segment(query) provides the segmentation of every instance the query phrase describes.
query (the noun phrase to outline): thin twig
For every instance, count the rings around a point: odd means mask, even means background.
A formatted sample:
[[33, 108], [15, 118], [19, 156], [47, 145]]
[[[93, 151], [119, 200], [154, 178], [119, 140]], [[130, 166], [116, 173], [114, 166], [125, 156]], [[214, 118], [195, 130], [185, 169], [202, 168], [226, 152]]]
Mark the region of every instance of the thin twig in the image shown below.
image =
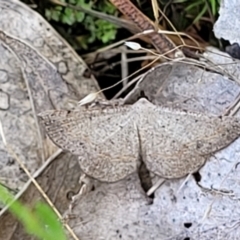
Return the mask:
[[[0, 134], [2, 138], [3, 142], [3, 143], [9, 154], [13, 156], [13, 158], [17, 161], [20, 166], [24, 171], [27, 175], [32, 183], [34, 184], [37, 189], [41, 194], [45, 200], [46, 200], [49, 205], [54, 211], [58, 217], [59, 219], [63, 219], [62, 215], [61, 215], [52, 202], [35, 179], [28, 170], [21, 159], [20, 159], [12, 149], [7, 143], [4, 133], [2, 123], [0, 120]], [[75, 240], [79, 240], [78, 238], [70, 227], [67, 223], [64, 223], [64, 225], [71, 235]], [[61, 151], [60, 149], [57, 153], [58, 156], [61, 152]]]

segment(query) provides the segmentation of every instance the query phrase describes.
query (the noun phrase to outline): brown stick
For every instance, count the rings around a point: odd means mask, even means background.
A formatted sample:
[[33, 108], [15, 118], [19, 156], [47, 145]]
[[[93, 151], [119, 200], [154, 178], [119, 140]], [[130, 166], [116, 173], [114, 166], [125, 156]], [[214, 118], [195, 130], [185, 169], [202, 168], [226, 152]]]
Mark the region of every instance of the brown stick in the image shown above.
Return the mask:
[[[118, 9], [132, 21], [137, 25], [140, 31], [151, 30], [155, 30], [153, 22], [145, 15], [138, 9], [132, 4], [130, 0], [110, 0]], [[173, 50], [173, 49], [177, 47], [175, 45], [168, 37], [163, 34], [158, 33], [155, 31], [148, 34], [149, 38], [150, 38], [152, 43], [157, 50], [158, 50], [160, 54], [163, 54], [167, 52], [166, 56], [170, 58], [175, 58], [180, 55], [184, 55], [179, 49]]]

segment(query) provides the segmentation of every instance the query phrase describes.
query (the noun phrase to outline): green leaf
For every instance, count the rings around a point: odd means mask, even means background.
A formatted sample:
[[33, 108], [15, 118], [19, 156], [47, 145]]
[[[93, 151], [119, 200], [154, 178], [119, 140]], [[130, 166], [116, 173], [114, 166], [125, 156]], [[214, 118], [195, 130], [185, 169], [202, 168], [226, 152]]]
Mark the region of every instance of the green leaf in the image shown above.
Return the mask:
[[112, 30], [107, 32], [103, 35], [101, 39], [103, 43], [106, 43], [110, 41], [115, 39], [117, 31], [116, 29], [112, 29]]
[[73, 10], [69, 8], [65, 8], [64, 13], [62, 16], [62, 19], [61, 19], [63, 23], [65, 23], [69, 25], [73, 25], [76, 21], [75, 16]]
[[48, 234], [50, 240], [51, 239], [66, 240], [66, 236], [65, 235], [64, 230], [61, 223], [59, 222], [57, 217], [53, 210], [47, 205], [43, 203], [39, 202], [38, 202], [35, 207], [34, 212], [38, 218], [41, 223], [42, 223]]
[[48, 20], [52, 20], [59, 21], [61, 15], [62, 7], [60, 6], [58, 6], [50, 9], [46, 9], [45, 11], [45, 15]]
[[193, 3], [188, 5], [185, 9], [186, 12], [190, 12], [190, 10], [196, 8], [197, 6], [201, 6], [203, 2], [202, 0], [198, 1], [197, 1]]
[[85, 2], [87, 1], [85, 0], [76, 0], [76, 6], [80, 6], [86, 9], [91, 9], [94, 3], [94, 1]]
[[114, 25], [104, 20], [99, 19], [95, 22], [96, 26], [96, 34], [97, 38], [103, 42], [104, 43], [106, 43], [110, 41], [115, 39], [117, 31]]
[[60, 20], [61, 12], [57, 10], [53, 10], [52, 13], [51, 18], [56, 21], [59, 21]]
[[[61, 226], [57, 218], [51, 209], [45, 204], [41, 204], [36, 207], [34, 211], [29, 207], [24, 206], [19, 200], [14, 200], [14, 198], [5, 188], [0, 185], [0, 201], [7, 205], [10, 212], [17, 217], [17, 218], [23, 225], [27, 233], [35, 236], [42, 240], [53, 240], [51, 239], [65, 240], [67, 239]], [[47, 230], [46, 225], [48, 228]]]
[[211, 8], [211, 9], [213, 16], [216, 16], [218, 9], [218, 5], [219, 7], [218, 3], [219, 5], [218, 0], [209, 0], [209, 1]]
[[[74, 24], [81, 23], [76, 26], [82, 28], [78, 33], [80, 36], [78, 37], [81, 43], [80, 44], [86, 49], [88, 44], [93, 42], [98, 39], [105, 43], [114, 39], [117, 33], [116, 26], [112, 25], [105, 21], [99, 20], [101, 21], [97, 22], [98, 19], [94, 17], [77, 10], [68, 7], [64, 8], [61, 7], [61, 9], [51, 8], [46, 11], [45, 16], [50, 20], [52, 19], [56, 21], [61, 22], [70, 26]], [[65, 2], [76, 6], [80, 6], [86, 9], [91, 9], [93, 4], [97, 10], [103, 12], [114, 15], [117, 9], [110, 3], [106, 0], [97, 1], [89, 0], [64, 0]], [[67, 27], [65, 32], [70, 32], [74, 29], [71, 27]], [[84, 37], [81, 38], [81, 34], [84, 34]]]
[[205, 4], [201, 11], [196, 17], [193, 22], [194, 23], [198, 22], [200, 19], [204, 14], [207, 10], [207, 4]]
[[77, 22], [83, 22], [83, 21], [85, 17], [85, 13], [78, 11], [76, 12], [75, 13], [75, 18]]
[[50, 9], [45, 9], [45, 17], [49, 20], [51, 20], [51, 14], [52, 14]]
[[113, 15], [116, 11], [116, 7], [111, 3], [109, 1], [103, 0], [105, 1], [100, 2], [99, 7], [99, 9], [103, 12]]

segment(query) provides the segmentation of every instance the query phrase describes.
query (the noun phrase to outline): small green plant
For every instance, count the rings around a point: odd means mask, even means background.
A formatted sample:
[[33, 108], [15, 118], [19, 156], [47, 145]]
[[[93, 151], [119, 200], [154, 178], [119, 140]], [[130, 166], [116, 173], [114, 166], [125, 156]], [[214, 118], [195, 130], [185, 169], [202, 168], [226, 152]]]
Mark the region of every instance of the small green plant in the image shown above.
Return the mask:
[[218, 9], [220, 5], [220, 1], [218, 0], [194, 0], [196, 1], [190, 0], [174, 0], [173, 3], [179, 3], [185, 6], [184, 11], [194, 16], [192, 24], [193, 23], [195, 23], [199, 21], [205, 14], [210, 15], [213, 17], [214, 17], [217, 15]]
[[38, 202], [31, 208], [24, 205], [19, 201], [13, 201], [14, 197], [3, 187], [0, 184], [0, 201], [6, 205], [10, 204], [8, 209], [23, 225], [27, 233], [28, 233], [37, 237], [41, 240], [51, 240], [55, 239], [60, 240], [67, 240], [64, 230], [56, 215], [50, 207], [46, 204]]
[[[116, 26], [104, 20], [93, 17], [82, 12], [78, 10], [66, 7], [58, 6], [52, 6], [52, 7], [45, 9], [45, 15], [48, 20], [53, 20], [57, 22], [65, 24], [68, 33], [70, 32], [74, 34], [82, 48], [88, 49], [88, 45], [92, 43], [97, 40], [104, 44], [108, 44], [110, 42], [115, 39], [117, 31]], [[117, 11], [115, 7], [106, 0], [95, 1], [79, 0], [67, 0], [63, 2], [76, 6], [80, 6], [86, 9], [93, 9], [107, 14], [114, 15]]]

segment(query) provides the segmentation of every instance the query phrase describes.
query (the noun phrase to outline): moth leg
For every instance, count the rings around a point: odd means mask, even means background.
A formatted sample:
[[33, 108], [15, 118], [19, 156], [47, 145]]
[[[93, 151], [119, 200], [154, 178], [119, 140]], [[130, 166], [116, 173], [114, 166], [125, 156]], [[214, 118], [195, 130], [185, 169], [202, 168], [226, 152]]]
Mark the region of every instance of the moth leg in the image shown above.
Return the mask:
[[149, 196], [153, 194], [165, 181], [167, 179], [159, 178], [157, 182], [153, 184], [153, 185], [147, 192], [147, 196]]
[[81, 198], [81, 197], [85, 195], [91, 191], [93, 187], [93, 184], [92, 179], [85, 174], [84, 173], [80, 176], [79, 180], [80, 186], [81, 186], [79, 192], [75, 195], [72, 197], [71, 203], [69, 207], [69, 211], [72, 212], [73, 209], [76, 204]]

